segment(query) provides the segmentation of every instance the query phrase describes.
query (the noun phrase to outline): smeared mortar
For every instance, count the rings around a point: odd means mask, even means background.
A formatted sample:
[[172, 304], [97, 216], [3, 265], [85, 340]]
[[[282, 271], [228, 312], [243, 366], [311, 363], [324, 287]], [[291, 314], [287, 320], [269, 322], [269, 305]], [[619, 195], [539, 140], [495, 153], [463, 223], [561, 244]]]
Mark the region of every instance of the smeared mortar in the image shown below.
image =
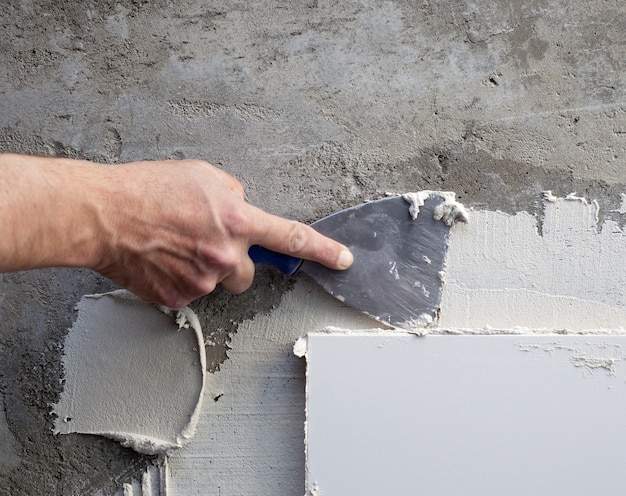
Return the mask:
[[[433, 219], [436, 221], [441, 221], [448, 226], [451, 227], [458, 222], [467, 223], [469, 218], [468, 212], [464, 206], [456, 200], [456, 195], [454, 192], [423, 190], [422, 191], [405, 193], [401, 196], [409, 205], [409, 212], [413, 220], [417, 219], [421, 209], [429, 197], [434, 196], [442, 198], [443, 202], [436, 206], [433, 213]], [[400, 327], [413, 333], [419, 335], [423, 335], [429, 332], [428, 328], [435, 326], [437, 322], [437, 314], [422, 313], [416, 318], [404, 322]], [[439, 273], [439, 278], [442, 284], [445, 282], [445, 259], [443, 269]], [[426, 264], [430, 264], [431, 260], [426, 256], [422, 258]]]
[[528, 352], [542, 352], [552, 356], [557, 353], [565, 353], [569, 355], [569, 361], [573, 366], [582, 370], [585, 377], [590, 377], [596, 374], [599, 370], [604, 370], [608, 376], [617, 376], [618, 372], [618, 365], [626, 360], [626, 354], [619, 343], [611, 342], [609, 337], [607, 341], [597, 342], [587, 342], [579, 340], [575, 341], [570, 338], [566, 341], [556, 339], [550, 342], [532, 342], [524, 341], [515, 343], [521, 351]]
[[174, 310], [145, 303], [126, 291], [122, 290], [104, 294], [84, 296], [78, 304], [78, 317], [66, 337], [63, 364], [65, 372], [64, 390], [53, 410], [56, 416], [54, 433], [79, 433], [100, 435], [116, 440], [140, 453], [155, 454], [181, 447], [191, 439], [195, 432], [203, 396], [206, 362], [204, 344], [198, 319], [190, 309]]
[[495, 329], [558, 329], [574, 332], [592, 329], [623, 331], [626, 320], [626, 290], [623, 283], [626, 273], [623, 261], [626, 257], [626, 235], [615, 221], [608, 219], [599, 225], [599, 203], [570, 193], [564, 198], [557, 198], [549, 191], [544, 193], [543, 217], [539, 227], [535, 217], [524, 211], [511, 215], [501, 212], [473, 210], [471, 226], [455, 229], [450, 237], [446, 263], [446, 283], [443, 289], [439, 326], [443, 329], [483, 329], [485, 333]]
[[413, 220], [417, 219], [420, 209], [428, 197], [432, 195], [439, 196], [445, 200], [434, 209], [434, 220], [440, 220], [449, 226], [453, 226], [457, 222], [467, 223], [469, 217], [466, 208], [456, 200], [456, 194], [452, 192], [423, 190], [418, 192], [406, 193], [402, 195], [404, 200], [410, 204], [409, 211]]
[[462, 205], [455, 201], [455, 194], [450, 192], [423, 191], [397, 195], [361, 204], [323, 219], [313, 225], [319, 232], [348, 246], [354, 254], [354, 263], [347, 271], [333, 271], [317, 264], [304, 262], [301, 269], [335, 297], [385, 324], [410, 329], [419, 329], [433, 324], [437, 317], [441, 300], [442, 276], [450, 229], [454, 223], [467, 221], [467, 213]]

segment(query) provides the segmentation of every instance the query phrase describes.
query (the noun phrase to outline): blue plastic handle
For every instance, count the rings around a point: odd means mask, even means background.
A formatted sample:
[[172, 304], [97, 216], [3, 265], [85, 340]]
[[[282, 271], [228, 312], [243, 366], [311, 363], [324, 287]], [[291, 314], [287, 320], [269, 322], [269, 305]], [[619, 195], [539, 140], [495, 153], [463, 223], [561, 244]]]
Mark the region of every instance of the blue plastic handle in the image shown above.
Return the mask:
[[279, 253], [265, 248], [258, 245], [254, 245], [249, 248], [248, 254], [254, 263], [259, 263], [272, 265], [282, 271], [286, 275], [292, 275], [299, 269], [303, 261], [302, 259]]

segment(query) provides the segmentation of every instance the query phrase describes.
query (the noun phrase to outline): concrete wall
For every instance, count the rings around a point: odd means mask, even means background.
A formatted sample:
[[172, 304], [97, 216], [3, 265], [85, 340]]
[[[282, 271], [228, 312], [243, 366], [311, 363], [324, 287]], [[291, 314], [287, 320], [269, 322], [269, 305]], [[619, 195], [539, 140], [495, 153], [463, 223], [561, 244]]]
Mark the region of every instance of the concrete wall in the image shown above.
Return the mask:
[[[235, 2], [167, 1], [73, 2], [67, 1], [7, 0], [0, 7], [0, 150], [86, 158], [109, 164], [131, 160], [193, 157], [205, 159], [242, 179], [250, 202], [274, 213], [307, 222], [356, 203], [392, 192], [432, 189], [454, 190], [467, 207], [511, 213], [523, 211], [542, 219], [541, 191], [550, 190], [561, 197], [573, 191], [599, 203], [600, 223], [609, 218], [623, 226], [620, 194], [626, 190], [626, 25], [623, 1], [533, 1], [385, 2], [265, 1]], [[0, 491], [9, 494], [113, 494], [121, 484], [135, 478], [156, 460], [129, 452], [106, 440], [84, 436], [52, 436], [49, 407], [60, 391], [62, 339], [74, 316], [73, 307], [83, 294], [111, 290], [112, 284], [87, 270], [48, 270], [0, 276], [0, 481]], [[235, 397], [226, 405], [240, 413], [234, 428], [254, 434], [230, 377], [245, 377], [251, 357], [243, 352], [259, 319], [271, 322], [277, 305], [309, 316], [312, 327], [328, 320], [352, 321], [307, 282], [260, 269], [253, 289], [237, 298], [220, 290], [194, 303], [208, 337], [218, 345], [208, 347], [210, 371], [222, 370], [217, 393]], [[304, 485], [302, 442], [297, 433], [277, 444], [303, 473], [269, 477], [256, 494], [292, 494]], [[233, 487], [247, 488], [236, 472], [220, 488], [221, 494], [238, 494]], [[284, 356], [287, 338], [264, 341], [275, 356]], [[301, 379], [286, 390], [303, 396]], [[294, 377], [303, 378], [302, 365], [290, 365]], [[220, 437], [225, 424], [218, 423], [213, 437]], [[258, 481], [269, 471], [256, 467]], [[210, 464], [195, 468], [210, 471]]]

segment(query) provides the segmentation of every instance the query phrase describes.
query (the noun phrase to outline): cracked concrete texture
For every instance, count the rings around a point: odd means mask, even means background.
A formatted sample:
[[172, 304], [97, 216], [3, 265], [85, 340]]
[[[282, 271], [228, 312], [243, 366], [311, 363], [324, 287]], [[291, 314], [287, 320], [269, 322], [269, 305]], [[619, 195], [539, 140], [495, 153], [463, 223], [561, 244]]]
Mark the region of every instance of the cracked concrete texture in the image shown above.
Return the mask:
[[[623, 224], [620, 194], [626, 190], [626, 8], [621, 1], [464, 1], [454, 2], [362, 1], [326, 2], [321, 0], [234, 2], [111, 0], [96, 2], [8, 0], [0, 5], [0, 150], [86, 158], [106, 163], [134, 160], [192, 157], [206, 159], [242, 179], [250, 202], [279, 215], [309, 222], [339, 209], [392, 192], [423, 189], [454, 190], [465, 205], [508, 212], [529, 211], [541, 222], [540, 191], [575, 192], [599, 202], [602, 214]], [[12, 439], [8, 462], [0, 463], [0, 494], [108, 494], [152, 462], [108, 441], [83, 436], [51, 437], [49, 406], [59, 390], [61, 341], [74, 316], [72, 308], [83, 294], [111, 289], [111, 283], [87, 271], [53, 270], [3, 276], [0, 280], [0, 386], [7, 429], [0, 420], [0, 439]], [[270, 312], [292, 283], [270, 270], [262, 269], [252, 290], [237, 298], [220, 291], [193, 304], [207, 333], [210, 370], [216, 370], [227, 357], [229, 335], [258, 312]]]

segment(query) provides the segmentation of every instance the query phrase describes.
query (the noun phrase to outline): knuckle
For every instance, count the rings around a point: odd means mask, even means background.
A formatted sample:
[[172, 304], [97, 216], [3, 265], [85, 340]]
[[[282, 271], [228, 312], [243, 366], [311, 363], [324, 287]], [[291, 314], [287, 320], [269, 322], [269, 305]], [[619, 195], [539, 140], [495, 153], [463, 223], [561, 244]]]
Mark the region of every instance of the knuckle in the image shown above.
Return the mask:
[[198, 295], [199, 296], [205, 295], [211, 293], [216, 289], [217, 283], [216, 278], [212, 275], [199, 279], [196, 283], [195, 288], [194, 288]]
[[195, 299], [213, 292], [217, 286], [217, 282], [213, 276], [208, 276], [210, 277], [197, 278], [187, 283], [177, 294], [170, 296], [166, 305], [172, 308], [179, 308], [188, 304]]
[[249, 289], [252, 284], [254, 276], [254, 272], [250, 273], [236, 273], [222, 281], [222, 286], [230, 292], [236, 295], [244, 292]]
[[230, 292], [236, 295], [244, 293], [251, 285], [251, 282], [246, 281], [242, 281], [235, 284], [231, 285], [227, 288]]
[[229, 274], [237, 268], [241, 261], [240, 255], [236, 249], [223, 247], [222, 249], [217, 250], [214, 254], [213, 263], [215, 266], [216, 270], [225, 274]]
[[287, 241], [287, 246], [290, 252], [294, 254], [300, 253], [306, 246], [308, 239], [307, 226], [298, 222], [293, 222], [289, 229]]
[[211, 169], [213, 173], [223, 184], [227, 188], [236, 195], [243, 199], [245, 198], [245, 193], [244, 188], [241, 182], [236, 178], [224, 170], [218, 167], [213, 166], [207, 162], [195, 160], [197, 166], [200, 164]]
[[167, 293], [163, 292], [157, 296], [157, 300], [156, 302], [170, 308], [180, 308], [184, 306], [190, 302], [187, 299], [177, 292], [172, 293], [172, 292]]
[[245, 190], [241, 182], [237, 179], [231, 176], [230, 177], [232, 178], [231, 183], [231, 190], [238, 196], [243, 200], [245, 197]]
[[193, 283], [196, 290], [207, 294], [213, 291], [219, 282], [237, 272], [241, 264], [242, 260], [240, 252], [232, 246], [226, 246], [222, 245], [217, 247], [206, 247], [201, 256], [202, 262], [197, 268], [195, 272], [196, 276]]
[[236, 208], [229, 211], [227, 220], [225, 224], [228, 230], [230, 235], [238, 238], [245, 237], [253, 230], [252, 222], [245, 208]]

